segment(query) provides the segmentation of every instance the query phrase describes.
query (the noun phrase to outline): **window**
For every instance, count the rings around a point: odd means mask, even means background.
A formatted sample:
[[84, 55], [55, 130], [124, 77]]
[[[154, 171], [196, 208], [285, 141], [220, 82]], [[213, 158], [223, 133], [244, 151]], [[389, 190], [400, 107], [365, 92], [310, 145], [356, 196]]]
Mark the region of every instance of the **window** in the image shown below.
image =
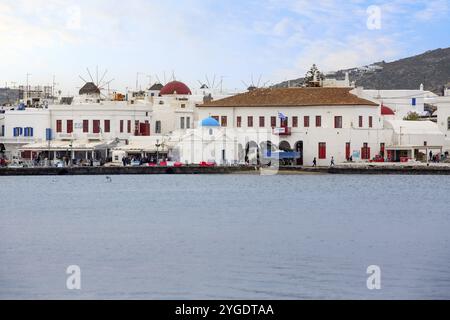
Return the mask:
[[447, 130], [450, 130], [450, 117], [448, 117], [447, 122]]
[[124, 131], [124, 120], [120, 120], [120, 133], [123, 133]]
[[265, 118], [264, 116], [260, 116], [259, 119], [259, 127], [265, 127]]
[[155, 124], [155, 133], [159, 133], [157, 134], [161, 133], [161, 121], [156, 121]]
[[369, 128], [372, 128], [373, 126], [373, 117], [371, 116], [369, 116]]
[[361, 159], [364, 160], [369, 160], [370, 158], [370, 148], [368, 147], [368, 143], [364, 143], [361, 151]]
[[253, 116], [248, 116], [248, 127], [253, 127]]
[[139, 120], [135, 120], [135, 124], [134, 133], [135, 136], [138, 136], [140, 132], [140, 122]]
[[221, 119], [221, 126], [223, 127], [227, 127], [227, 116], [222, 116]]
[[304, 127], [309, 127], [310, 125], [310, 117], [308, 116], [304, 116]]
[[411, 106], [416, 106], [416, 102], [417, 102], [416, 98], [412, 98], [411, 104], [413, 105]]
[[180, 117], [180, 128], [183, 129], [185, 128], [185, 118], [184, 117]]
[[335, 128], [342, 128], [342, 116], [335, 116], [334, 120], [334, 124]]
[[189, 129], [190, 129], [190, 117], [186, 117], [186, 128]]
[[212, 118], [216, 120], [218, 123], [220, 119], [219, 120], [219, 116], [212, 116]]
[[242, 118], [241, 116], [237, 116], [236, 123], [236, 127], [240, 128], [242, 125]]
[[13, 136], [21, 136], [23, 133], [23, 128], [19, 127], [15, 127], [14, 129], [13, 127]]
[[277, 117], [273, 116], [271, 118], [271, 127], [274, 128], [276, 127], [276, 122], [277, 124], [276, 118]]
[[66, 127], [66, 132], [69, 134], [73, 133], [73, 120], [67, 120]]
[[298, 118], [297, 116], [293, 116], [292, 119], [292, 126], [294, 127], [298, 127]]
[[127, 120], [127, 133], [131, 133], [131, 120]]
[[93, 120], [93, 133], [96, 134], [100, 133], [100, 120]]
[[363, 116], [359, 116], [359, 127], [362, 128], [363, 126]]
[[110, 131], [110, 120], [104, 120], [104, 132], [109, 133]]
[[288, 117], [285, 118], [280, 120], [280, 126], [283, 127], [288, 127]]
[[0, 136], [4, 136], [5, 134], [5, 126], [3, 125], [2, 124], [1, 129]]
[[83, 133], [88, 133], [89, 131], [89, 120], [83, 120]]
[[56, 131], [57, 133], [61, 133], [62, 131], [62, 120], [57, 120], [56, 123]]
[[321, 116], [316, 116], [316, 127], [321, 127]]
[[319, 159], [326, 159], [326, 143], [324, 142], [320, 142], [319, 145]]
[[186, 104], [181, 104], [181, 108], [185, 108], [186, 106]]
[[383, 158], [385, 154], [385, 143], [380, 143], [380, 154]]
[[27, 127], [25, 128], [24, 129], [24, 136], [29, 137], [33, 137], [33, 128], [31, 127]]

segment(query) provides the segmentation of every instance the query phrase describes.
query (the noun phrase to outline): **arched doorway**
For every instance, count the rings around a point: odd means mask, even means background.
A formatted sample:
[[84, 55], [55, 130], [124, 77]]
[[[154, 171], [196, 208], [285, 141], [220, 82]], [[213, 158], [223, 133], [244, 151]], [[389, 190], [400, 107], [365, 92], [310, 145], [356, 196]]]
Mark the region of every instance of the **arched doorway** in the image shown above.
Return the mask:
[[304, 163], [303, 146], [303, 141], [297, 141], [294, 148], [295, 152], [299, 153], [299, 157], [296, 160], [296, 164], [300, 166], [302, 166]]
[[281, 141], [279, 145], [279, 149], [283, 151], [289, 152], [293, 151], [291, 147], [289, 142], [287, 141]]
[[[287, 152], [291, 152], [293, 151], [288, 141], [281, 141], [279, 145], [279, 147], [280, 151]], [[279, 160], [281, 165], [292, 165], [294, 160], [290, 157], [281, 157], [281, 155]]]
[[253, 141], [249, 141], [246, 145], [245, 152], [245, 162], [249, 164], [255, 164], [259, 165], [260, 161], [259, 162], [260, 157], [259, 152], [259, 147], [257, 143]]
[[276, 151], [276, 146], [270, 141], [264, 141], [260, 143], [260, 155], [261, 163], [264, 165], [269, 165], [271, 162], [271, 158], [273, 150], [274, 151]]

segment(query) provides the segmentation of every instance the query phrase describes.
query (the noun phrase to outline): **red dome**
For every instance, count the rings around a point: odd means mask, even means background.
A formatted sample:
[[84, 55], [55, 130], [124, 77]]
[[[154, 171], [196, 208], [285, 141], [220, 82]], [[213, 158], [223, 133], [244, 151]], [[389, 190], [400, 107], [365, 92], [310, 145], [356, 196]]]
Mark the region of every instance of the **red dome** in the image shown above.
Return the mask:
[[192, 95], [191, 91], [188, 86], [181, 82], [177, 81], [167, 83], [161, 90], [160, 93], [162, 95], [170, 95], [174, 94], [185, 95]]
[[384, 105], [382, 105], [381, 108], [381, 115], [395, 115], [394, 111], [390, 108]]

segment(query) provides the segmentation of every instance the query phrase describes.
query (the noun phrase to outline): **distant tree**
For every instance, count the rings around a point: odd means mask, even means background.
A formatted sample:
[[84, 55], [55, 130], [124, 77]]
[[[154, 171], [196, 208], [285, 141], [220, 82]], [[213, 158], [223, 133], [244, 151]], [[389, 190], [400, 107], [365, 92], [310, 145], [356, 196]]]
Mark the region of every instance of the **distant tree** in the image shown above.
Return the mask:
[[420, 119], [420, 115], [416, 112], [412, 111], [407, 114], [407, 116], [405, 116], [403, 120], [410, 121], [416, 121]]
[[317, 86], [317, 83], [314, 83], [314, 79], [317, 81], [323, 80], [325, 78], [324, 77], [323, 73], [321, 73], [316, 64], [313, 64], [309, 71], [305, 74], [304, 82], [304, 86], [310, 87], [315, 86]]

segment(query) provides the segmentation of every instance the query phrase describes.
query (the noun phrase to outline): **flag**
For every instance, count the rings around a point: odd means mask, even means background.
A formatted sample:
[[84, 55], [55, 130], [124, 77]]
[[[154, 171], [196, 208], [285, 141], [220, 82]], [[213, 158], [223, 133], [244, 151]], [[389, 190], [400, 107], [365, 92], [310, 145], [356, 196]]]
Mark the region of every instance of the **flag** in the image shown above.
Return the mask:
[[283, 121], [287, 119], [287, 115], [286, 117], [283, 113], [279, 112], [278, 113], [278, 117]]

